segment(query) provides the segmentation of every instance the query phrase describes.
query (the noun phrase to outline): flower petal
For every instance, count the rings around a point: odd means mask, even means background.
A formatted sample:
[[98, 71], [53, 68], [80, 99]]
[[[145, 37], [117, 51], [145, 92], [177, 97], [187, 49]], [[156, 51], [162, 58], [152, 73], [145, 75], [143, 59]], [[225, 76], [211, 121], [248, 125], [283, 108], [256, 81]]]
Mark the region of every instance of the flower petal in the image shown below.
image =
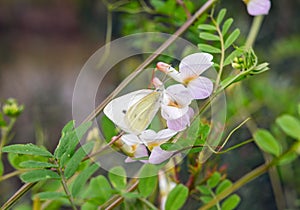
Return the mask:
[[166, 141], [168, 140], [176, 134], [177, 132], [173, 130], [167, 129], [162, 129], [164, 130], [160, 130], [157, 134], [155, 131], [151, 130], [147, 130], [141, 133], [140, 138], [144, 141], [148, 142], [157, 141]]
[[138, 144], [141, 144], [142, 143], [140, 139], [134, 134], [125, 134], [121, 136], [121, 140], [125, 143], [130, 146]]
[[172, 120], [177, 119], [183, 116], [188, 110], [188, 106], [182, 108], [172, 107], [174, 106], [169, 106], [162, 104], [161, 105], [161, 114], [164, 119], [168, 120]]
[[191, 83], [188, 84], [188, 88], [193, 96], [194, 99], [202, 99], [206, 98], [211, 95], [211, 94], [213, 90], [213, 84], [211, 80], [205, 77], [200, 77], [196, 79], [189, 82]]
[[[139, 145], [138, 145], [134, 154], [134, 158], [137, 158], [148, 157], [148, 152], [145, 146], [141, 144]], [[133, 162], [137, 161], [131, 158], [132, 157], [127, 157], [125, 160], [126, 163]], [[138, 160], [144, 163], [148, 163], [150, 161], [146, 160]]]
[[190, 119], [194, 116], [194, 112], [192, 108], [189, 107], [189, 109], [187, 113], [180, 118], [173, 120], [167, 120], [167, 125], [169, 129], [176, 131], [181, 131], [185, 129], [186, 127], [190, 125]]
[[181, 63], [179, 65], [179, 69], [181, 76], [181, 77], [183, 80], [187, 78], [198, 76], [206, 70], [211, 66], [212, 66], [213, 62], [211, 62], [213, 58], [214, 57], [210, 54], [206, 53], [194, 53], [182, 59]]
[[159, 164], [170, 158], [173, 154], [175, 152], [171, 152], [167, 151], [161, 149], [160, 146], [156, 146], [158, 147], [154, 147], [149, 158], [149, 163], [154, 164]]
[[163, 104], [164, 102], [167, 106], [168, 104], [168, 103], [172, 102], [176, 104], [180, 107], [184, 107], [189, 105], [191, 102], [193, 98], [193, 97], [190, 93], [190, 92], [184, 85], [180, 84], [175, 84], [177, 85], [172, 85], [168, 87], [165, 91], [164, 98], [167, 97], [169, 101], [165, 101], [167, 100], [163, 99]]
[[250, 0], [247, 5], [247, 10], [250, 15], [255, 16], [260, 15], [264, 15], [268, 14], [271, 6], [271, 4], [270, 0]]

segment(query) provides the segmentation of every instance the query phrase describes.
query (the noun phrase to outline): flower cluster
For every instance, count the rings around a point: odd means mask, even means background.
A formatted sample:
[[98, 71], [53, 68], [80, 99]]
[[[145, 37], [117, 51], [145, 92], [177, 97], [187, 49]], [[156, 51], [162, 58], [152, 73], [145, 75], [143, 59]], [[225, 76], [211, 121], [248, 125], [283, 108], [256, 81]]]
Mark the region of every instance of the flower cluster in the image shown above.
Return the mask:
[[[163, 83], [158, 78], [154, 78], [152, 82], [157, 90], [141, 90], [130, 93], [113, 100], [105, 107], [104, 112], [113, 122], [127, 133], [121, 136], [121, 141], [126, 145], [128, 157], [125, 162], [131, 162], [137, 160], [147, 163], [158, 164], [170, 158], [175, 153], [167, 151], [161, 149], [160, 145], [171, 139], [175, 135], [189, 126], [191, 120], [194, 115], [194, 110], [189, 106], [194, 99], [204, 99], [210, 96], [213, 90], [213, 84], [211, 80], [200, 75], [213, 65], [212, 60], [213, 56], [207, 53], [195, 53], [183, 58], [179, 66], [179, 72], [170, 65], [162, 62], [157, 63], [157, 69], [165, 73], [179, 83], [169, 86], [165, 88]], [[146, 129], [160, 108], [161, 116], [166, 122], [167, 127], [157, 132], [149, 129]]]

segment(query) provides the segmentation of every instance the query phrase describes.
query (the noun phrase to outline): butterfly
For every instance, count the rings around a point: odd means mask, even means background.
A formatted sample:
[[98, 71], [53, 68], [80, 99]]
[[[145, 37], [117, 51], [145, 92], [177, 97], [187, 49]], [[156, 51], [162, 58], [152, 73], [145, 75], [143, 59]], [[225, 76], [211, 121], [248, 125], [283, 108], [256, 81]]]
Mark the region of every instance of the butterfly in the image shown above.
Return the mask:
[[158, 111], [160, 107], [161, 100], [163, 92], [163, 87], [159, 87], [154, 90], [148, 89], [143, 89], [132, 92], [129, 93], [112, 100], [104, 109], [104, 114], [120, 128], [124, 131], [129, 133], [138, 134], [145, 130], [150, 124], [152, 120]]

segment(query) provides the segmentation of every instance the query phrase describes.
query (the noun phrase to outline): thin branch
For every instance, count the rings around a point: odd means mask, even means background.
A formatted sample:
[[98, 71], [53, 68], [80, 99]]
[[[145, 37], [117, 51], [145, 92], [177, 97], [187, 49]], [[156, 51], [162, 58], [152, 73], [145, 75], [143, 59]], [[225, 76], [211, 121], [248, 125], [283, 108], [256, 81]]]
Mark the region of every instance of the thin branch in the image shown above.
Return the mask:
[[28, 191], [34, 186], [37, 182], [33, 183], [27, 183], [22, 186], [7, 202], [2, 205], [1, 210], [5, 210], [8, 209], [17, 201]]
[[[119, 204], [123, 202], [124, 198], [120, 195], [117, 195], [113, 197], [97, 209], [102, 209], [109, 210], [113, 209], [119, 205]], [[128, 188], [126, 192], [131, 192], [135, 190], [138, 186], [139, 181], [136, 179], [134, 179], [130, 181], [134, 183]]]

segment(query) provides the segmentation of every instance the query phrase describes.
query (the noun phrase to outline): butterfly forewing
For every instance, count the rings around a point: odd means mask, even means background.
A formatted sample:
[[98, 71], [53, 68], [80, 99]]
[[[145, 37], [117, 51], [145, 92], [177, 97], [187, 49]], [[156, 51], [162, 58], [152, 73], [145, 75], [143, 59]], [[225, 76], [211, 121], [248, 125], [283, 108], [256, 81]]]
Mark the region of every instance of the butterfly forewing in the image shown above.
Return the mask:
[[129, 128], [136, 133], [139, 133], [146, 129], [149, 125], [157, 112], [160, 106], [161, 92], [159, 91], [153, 91], [155, 92], [150, 93], [134, 104], [128, 109], [125, 115], [125, 121]]

